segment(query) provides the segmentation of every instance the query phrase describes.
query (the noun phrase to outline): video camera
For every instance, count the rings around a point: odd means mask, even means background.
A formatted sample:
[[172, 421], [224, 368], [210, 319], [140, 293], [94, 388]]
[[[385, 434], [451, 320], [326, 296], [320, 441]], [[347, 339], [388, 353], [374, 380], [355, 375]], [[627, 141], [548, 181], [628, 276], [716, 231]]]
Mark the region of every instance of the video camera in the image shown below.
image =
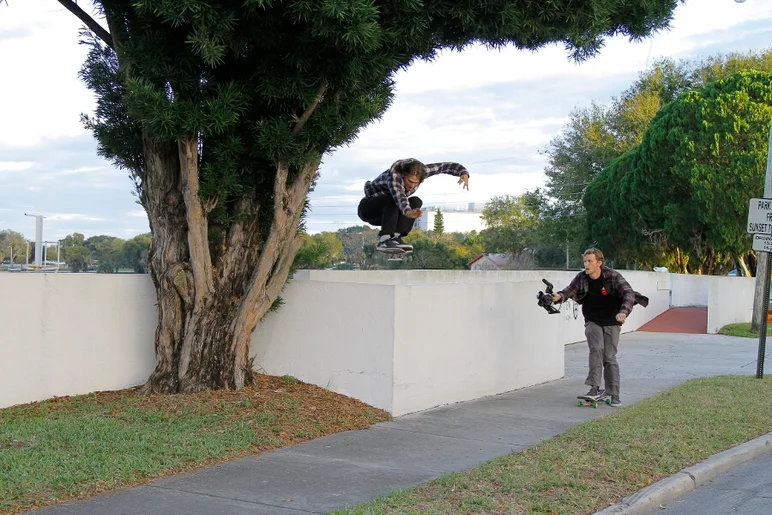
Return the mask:
[[552, 297], [553, 290], [553, 286], [550, 282], [543, 278], [542, 281], [546, 286], [545, 292], [539, 291], [537, 294], [537, 304], [542, 307], [550, 314], [557, 314], [561, 311], [554, 307], [554, 303]]

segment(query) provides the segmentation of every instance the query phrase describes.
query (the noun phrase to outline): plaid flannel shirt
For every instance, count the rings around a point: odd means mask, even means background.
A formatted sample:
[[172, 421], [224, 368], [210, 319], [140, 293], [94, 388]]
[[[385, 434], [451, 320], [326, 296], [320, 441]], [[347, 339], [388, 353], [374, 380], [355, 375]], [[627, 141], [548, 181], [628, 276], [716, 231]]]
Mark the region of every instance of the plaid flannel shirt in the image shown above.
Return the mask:
[[[623, 301], [619, 312], [629, 315], [633, 308], [634, 304], [640, 303], [645, 306], [648, 304], [648, 299], [636, 293], [620, 273], [603, 265], [602, 270], [603, 286], [610, 295], [621, 297]], [[574, 278], [568, 286], [563, 290], [556, 293], [561, 296], [561, 302], [569, 298], [581, 304], [589, 289], [589, 277], [585, 271], [581, 271]]]
[[[418, 187], [407, 190], [401, 174], [396, 171], [396, 166], [402, 161], [396, 161], [389, 170], [387, 170], [382, 173], [372, 181], [368, 181], [364, 187], [364, 193], [366, 197], [376, 197], [384, 195], [391, 195], [399, 209], [405, 215], [410, 208], [408, 197], [414, 193]], [[459, 177], [465, 174], [470, 175], [465, 167], [460, 164], [452, 162], [444, 162], [440, 163], [426, 164], [426, 178], [430, 177], [437, 174], [443, 173]]]

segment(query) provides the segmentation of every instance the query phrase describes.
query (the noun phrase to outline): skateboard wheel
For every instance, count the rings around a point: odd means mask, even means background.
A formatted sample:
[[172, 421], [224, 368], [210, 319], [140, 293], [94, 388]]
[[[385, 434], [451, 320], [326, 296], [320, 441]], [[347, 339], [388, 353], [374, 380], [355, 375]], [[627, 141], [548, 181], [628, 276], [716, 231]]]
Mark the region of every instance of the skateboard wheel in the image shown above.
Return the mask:
[[605, 401], [607, 405], [610, 405], [611, 404], [611, 400], [610, 399], [606, 399], [606, 401]]
[[577, 402], [577, 406], [580, 407], [584, 404], [582, 402], [581, 400]]
[[593, 407], [597, 409], [598, 408], [598, 404], [597, 402], [593, 402]]

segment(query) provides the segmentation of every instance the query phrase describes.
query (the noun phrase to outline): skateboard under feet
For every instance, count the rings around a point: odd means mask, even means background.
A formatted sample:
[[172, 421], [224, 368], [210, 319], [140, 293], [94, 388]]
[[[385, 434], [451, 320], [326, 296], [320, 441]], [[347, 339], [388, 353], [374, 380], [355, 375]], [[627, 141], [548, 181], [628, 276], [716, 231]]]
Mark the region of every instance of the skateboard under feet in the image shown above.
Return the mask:
[[611, 403], [611, 397], [603, 392], [605, 391], [600, 391], [598, 395], [594, 396], [578, 396], [577, 407], [587, 406], [591, 406], [597, 409], [600, 403], [604, 402], [608, 405], [612, 404]]

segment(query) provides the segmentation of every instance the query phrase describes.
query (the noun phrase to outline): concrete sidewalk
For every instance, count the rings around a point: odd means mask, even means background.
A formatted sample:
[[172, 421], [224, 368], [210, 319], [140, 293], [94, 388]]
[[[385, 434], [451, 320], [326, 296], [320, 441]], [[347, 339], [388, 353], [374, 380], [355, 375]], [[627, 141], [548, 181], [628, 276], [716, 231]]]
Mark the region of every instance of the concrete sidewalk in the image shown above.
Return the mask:
[[[603, 405], [597, 409], [576, 407], [576, 395], [585, 392], [587, 345], [583, 342], [566, 347], [566, 378], [500, 395], [438, 408], [398, 418], [367, 430], [346, 432], [193, 472], [154, 481], [146, 485], [35, 511], [42, 515], [134, 515], [213, 514], [243, 515], [324, 513], [369, 501], [397, 489], [414, 486], [445, 474], [470, 468], [496, 457], [532, 446], [583, 422], [616, 409]], [[758, 341], [751, 339], [706, 335], [636, 332], [621, 336], [619, 348], [622, 402], [628, 405], [692, 378], [725, 374], [754, 375]]]

